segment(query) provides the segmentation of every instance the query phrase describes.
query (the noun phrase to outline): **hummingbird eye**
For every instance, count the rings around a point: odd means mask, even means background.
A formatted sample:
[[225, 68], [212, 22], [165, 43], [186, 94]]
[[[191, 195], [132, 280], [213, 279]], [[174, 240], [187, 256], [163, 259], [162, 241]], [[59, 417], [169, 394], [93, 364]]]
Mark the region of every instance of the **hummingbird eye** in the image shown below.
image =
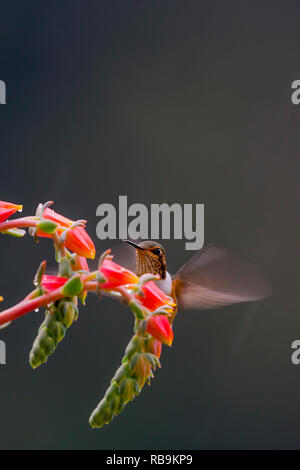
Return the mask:
[[160, 248], [156, 248], [152, 250], [152, 253], [156, 255], [160, 255], [161, 253], [161, 249]]

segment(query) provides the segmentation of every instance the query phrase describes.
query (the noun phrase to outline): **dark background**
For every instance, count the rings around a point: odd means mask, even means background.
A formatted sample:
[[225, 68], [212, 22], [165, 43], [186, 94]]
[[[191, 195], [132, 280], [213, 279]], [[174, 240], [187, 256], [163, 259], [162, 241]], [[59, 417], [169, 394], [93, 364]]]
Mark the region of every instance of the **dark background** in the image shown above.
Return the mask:
[[[0, 1], [0, 78], [7, 84], [7, 105], [0, 107], [1, 199], [24, 204], [24, 214], [33, 214], [38, 202], [54, 199], [56, 210], [74, 219], [85, 218], [99, 253], [115, 243], [96, 240], [96, 208], [101, 202], [118, 203], [118, 195], [127, 194], [129, 203], [205, 203], [205, 241], [218, 243], [256, 264], [272, 280], [273, 298], [256, 304], [242, 304], [213, 311], [180, 312], [174, 325], [175, 340], [172, 348], [163, 349], [162, 365], [153, 382], [116, 420], [101, 430], [90, 430], [87, 419], [106, 389], [118, 365], [132, 331], [132, 315], [116, 302], [90, 297], [78, 320], [47, 364], [34, 371], [28, 365], [28, 354], [43, 316], [42, 312], [27, 315], [0, 333], [7, 346], [7, 365], [0, 366], [0, 445], [2, 449], [36, 448], [83, 449], [197, 449], [300, 448], [300, 366], [291, 365], [291, 341], [300, 338], [299, 266], [299, 180], [300, 108], [291, 104], [291, 81], [300, 78], [300, 7], [298, 1], [215, 1], [165, 0]], [[51, 265], [54, 252], [48, 239], [36, 245], [31, 237], [19, 240], [1, 236], [0, 293], [5, 297], [4, 308], [23, 298], [32, 288], [32, 278], [40, 261], [46, 257]], [[165, 241], [170, 271], [174, 271], [194, 253], [185, 251], [183, 241]]]

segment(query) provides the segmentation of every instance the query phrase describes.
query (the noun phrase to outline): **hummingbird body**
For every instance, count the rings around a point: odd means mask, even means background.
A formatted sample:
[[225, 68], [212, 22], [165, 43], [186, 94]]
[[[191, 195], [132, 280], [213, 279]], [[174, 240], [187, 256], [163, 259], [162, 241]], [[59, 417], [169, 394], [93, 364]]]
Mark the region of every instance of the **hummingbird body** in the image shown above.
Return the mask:
[[252, 265], [242, 261], [227, 251], [213, 245], [209, 245], [197, 253], [172, 276], [167, 270], [166, 255], [165, 249], [158, 243], [154, 241], [143, 241], [138, 244], [128, 240], [123, 240], [136, 248], [136, 274], [140, 276], [147, 273], [158, 274], [162, 278], [155, 282], [165, 294], [171, 296], [180, 308], [193, 309], [209, 309], [241, 302], [260, 300], [271, 295], [271, 287], [266, 278], [255, 269]]

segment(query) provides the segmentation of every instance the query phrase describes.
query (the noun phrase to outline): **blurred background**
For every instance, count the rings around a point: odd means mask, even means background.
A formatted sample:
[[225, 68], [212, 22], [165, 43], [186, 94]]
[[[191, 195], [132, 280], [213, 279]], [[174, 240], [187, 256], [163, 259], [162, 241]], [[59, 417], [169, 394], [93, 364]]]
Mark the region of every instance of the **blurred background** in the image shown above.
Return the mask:
[[[109, 425], [100, 430], [89, 429], [88, 417], [105, 391], [118, 365], [132, 332], [132, 315], [115, 301], [90, 296], [78, 319], [46, 364], [33, 371], [28, 364], [29, 351], [43, 317], [43, 312], [28, 314], [0, 333], [7, 346], [7, 364], [0, 366], [0, 445], [2, 449], [195, 449], [300, 448], [300, 366], [291, 364], [291, 342], [300, 338], [299, 157], [300, 107], [291, 104], [291, 82], [300, 78], [299, 41], [299, 1], [270, 1], [114, 0], [68, 0], [51, 2], [3, 0], [1, 4], [0, 77], [7, 84], [7, 104], [0, 107], [1, 163], [1, 199], [24, 204], [24, 214], [33, 214], [38, 203], [54, 199], [56, 210], [73, 219], [85, 218], [99, 253], [118, 242], [96, 240], [96, 207], [103, 202], [118, 204], [118, 195], [128, 195], [128, 203], [205, 203], [205, 242], [214, 242], [253, 262], [270, 278], [274, 292], [272, 298], [255, 304], [242, 304], [213, 311], [180, 311], [174, 324], [174, 347], [163, 349], [161, 368], [150, 386]], [[52, 263], [54, 250], [46, 238], [36, 245], [30, 236], [20, 240], [2, 236], [1, 241], [0, 293], [6, 298], [1, 307], [6, 308], [22, 298], [32, 289], [32, 278], [42, 258]], [[194, 252], [185, 251], [184, 241], [164, 241], [170, 271], [175, 272]]]

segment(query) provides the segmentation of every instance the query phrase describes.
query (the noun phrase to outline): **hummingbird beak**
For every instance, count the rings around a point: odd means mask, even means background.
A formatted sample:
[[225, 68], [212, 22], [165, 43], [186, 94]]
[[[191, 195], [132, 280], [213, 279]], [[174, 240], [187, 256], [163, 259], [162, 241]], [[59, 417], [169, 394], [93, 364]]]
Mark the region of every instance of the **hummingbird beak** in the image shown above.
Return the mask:
[[137, 249], [142, 250], [144, 250], [144, 248], [143, 248], [136, 243], [135, 243], [130, 240], [124, 239], [121, 241], [123, 241], [131, 245]]

